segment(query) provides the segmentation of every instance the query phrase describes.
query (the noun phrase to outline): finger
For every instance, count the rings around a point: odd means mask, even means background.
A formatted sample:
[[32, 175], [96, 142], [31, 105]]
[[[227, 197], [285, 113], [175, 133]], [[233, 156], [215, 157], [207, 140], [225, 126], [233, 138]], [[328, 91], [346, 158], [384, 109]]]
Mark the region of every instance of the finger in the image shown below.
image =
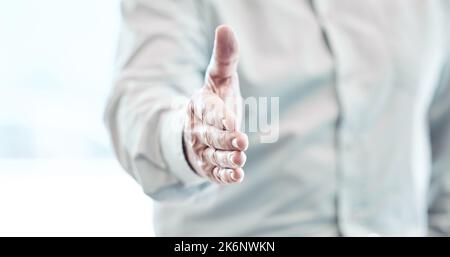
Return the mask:
[[221, 169], [218, 167], [214, 167], [212, 171], [212, 176], [210, 178], [215, 182], [219, 184], [223, 184], [225, 182], [222, 182], [221, 177]]
[[232, 146], [236, 148], [235, 149], [242, 151], [246, 151], [247, 150], [249, 145], [249, 141], [248, 136], [244, 133], [239, 132], [239, 136], [235, 137], [232, 141]]
[[242, 169], [238, 168], [236, 169], [223, 169], [219, 170], [219, 174], [221, 181], [226, 184], [238, 183], [242, 182], [242, 181], [244, 177], [244, 173]]
[[236, 37], [234, 32], [230, 27], [225, 25], [220, 25], [222, 26], [218, 26], [215, 32], [215, 36], [213, 52], [209, 66], [208, 71], [210, 76], [213, 78], [223, 79], [231, 77], [232, 75], [236, 73], [237, 66], [239, 53], [239, 45]]
[[209, 91], [203, 90], [198, 94], [194, 95], [189, 105], [195, 116], [204, 123], [215, 127], [223, 130], [223, 129], [232, 131], [235, 130], [236, 124], [236, 118], [233, 112], [228, 110], [223, 101], [219, 96]]
[[233, 170], [231, 169], [221, 169], [220, 176], [221, 181], [225, 184], [229, 184], [233, 183], [233, 179], [232, 181], [231, 176], [233, 172]]
[[208, 145], [210, 147], [220, 150], [232, 150], [245, 151], [248, 147], [249, 142], [248, 141], [248, 136], [244, 133], [237, 131], [229, 132], [231, 131], [221, 130], [215, 127], [207, 125], [201, 125], [196, 127], [197, 129], [194, 134], [202, 144]]
[[241, 183], [243, 181], [244, 177], [244, 171], [240, 168], [236, 168], [238, 169], [234, 169], [232, 173], [230, 174], [230, 178], [233, 183]]
[[203, 161], [207, 161], [208, 162], [212, 165], [221, 167], [222, 168], [238, 168], [242, 167], [245, 163], [246, 159], [246, 156], [244, 152], [238, 151], [227, 151], [217, 150], [213, 148], [208, 147], [203, 151], [202, 156]]
[[217, 167], [213, 169], [211, 178], [216, 182], [222, 184], [227, 184], [238, 183], [242, 182], [242, 181], [244, 177], [244, 173], [242, 169], [237, 169], [219, 168]]

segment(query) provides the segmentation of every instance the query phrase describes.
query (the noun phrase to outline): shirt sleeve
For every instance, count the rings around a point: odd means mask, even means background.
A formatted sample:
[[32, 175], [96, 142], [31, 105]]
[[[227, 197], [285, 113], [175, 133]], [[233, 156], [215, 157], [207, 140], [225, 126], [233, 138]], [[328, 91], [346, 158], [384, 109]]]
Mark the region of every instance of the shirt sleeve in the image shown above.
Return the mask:
[[174, 0], [155, 1], [149, 0], [123, 0], [121, 7], [123, 23], [121, 31], [114, 88], [108, 101], [105, 116], [106, 125], [110, 133], [116, 155], [124, 169], [141, 184], [145, 193], [157, 200], [169, 200], [189, 197], [208, 185], [207, 180], [198, 176], [189, 166], [184, 156], [182, 138], [185, 108], [189, 96], [203, 84], [203, 74], [208, 61], [208, 43], [203, 21], [201, 22], [199, 1], [191, 0], [178, 1]]
[[450, 236], [450, 63], [448, 60], [442, 72], [439, 89], [435, 92], [435, 97], [430, 109], [429, 115], [432, 152], [432, 169], [430, 191], [430, 196], [428, 217], [429, 221], [429, 234], [435, 236]]

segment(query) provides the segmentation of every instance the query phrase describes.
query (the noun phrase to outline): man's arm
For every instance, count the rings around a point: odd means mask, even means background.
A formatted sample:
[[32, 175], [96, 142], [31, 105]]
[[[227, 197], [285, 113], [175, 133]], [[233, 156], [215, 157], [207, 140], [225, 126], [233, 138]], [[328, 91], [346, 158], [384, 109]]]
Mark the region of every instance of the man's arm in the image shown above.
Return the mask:
[[125, 0], [122, 3], [122, 15], [123, 21], [117, 63], [115, 86], [109, 100], [105, 115], [106, 124], [110, 132], [116, 155], [124, 169], [140, 183], [146, 193], [156, 199], [163, 199], [185, 197], [196, 191], [200, 185], [207, 181], [191, 171], [184, 157], [182, 145], [183, 120], [185, 115], [183, 104], [187, 104], [189, 96], [203, 84], [203, 74], [208, 62], [207, 51], [208, 47], [205, 31], [200, 19], [198, 7], [195, 0], [178, 1], [170, 0], [165, 1]]
[[200, 1], [193, 0], [179, 1], [172, 0], [155, 2], [150, 0], [124, 1], [122, 7], [124, 23], [119, 54], [119, 68], [115, 86], [106, 111], [106, 122], [111, 135], [117, 157], [124, 168], [140, 183], [147, 194], [158, 200], [163, 200], [186, 197], [198, 191], [210, 182], [228, 184], [241, 182], [244, 173], [241, 168], [245, 161], [244, 151], [248, 145], [248, 140], [245, 134], [238, 131], [242, 102], [237, 76], [238, 44], [234, 32], [227, 26], [219, 27], [216, 31], [213, 53], [208, 66], [209, 43], [205, 21], [200, 18]]

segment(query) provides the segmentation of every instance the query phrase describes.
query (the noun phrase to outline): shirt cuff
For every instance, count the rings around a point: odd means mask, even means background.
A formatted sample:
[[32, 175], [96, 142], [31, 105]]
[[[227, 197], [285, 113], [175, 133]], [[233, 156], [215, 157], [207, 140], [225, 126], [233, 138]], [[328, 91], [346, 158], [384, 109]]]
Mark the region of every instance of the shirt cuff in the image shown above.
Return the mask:
[[162, 117], [161, 124], [161, 142], [160, 142], [162, 153], [170, 171], [187, 187], [194, 186], [207, 182], [207, 179], [198, 175], [189, 165], [185, 157], [183, 146], [183, 131], [185, 120], [185, 111], [182, 109], [165, 113]]

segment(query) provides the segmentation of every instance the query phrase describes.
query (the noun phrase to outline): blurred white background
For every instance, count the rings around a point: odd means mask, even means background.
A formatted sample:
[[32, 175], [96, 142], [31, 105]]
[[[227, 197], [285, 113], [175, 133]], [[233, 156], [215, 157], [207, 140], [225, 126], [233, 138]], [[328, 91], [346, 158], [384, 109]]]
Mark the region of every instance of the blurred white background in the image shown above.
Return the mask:
[[141, 189], [120, 167], [113, 157], [102, 119], [105, 103], [111, 87], [114, 57], [120, 25], [119, 0], [80, 0], [76, 1], [46, 0], [37, 1], [27, 0], [9, 1], [0, 1], [0, 235], [26, 236], [31, 235], [66, 236], [80, 236], [153, 235], [150, 198], [144, 195]]

